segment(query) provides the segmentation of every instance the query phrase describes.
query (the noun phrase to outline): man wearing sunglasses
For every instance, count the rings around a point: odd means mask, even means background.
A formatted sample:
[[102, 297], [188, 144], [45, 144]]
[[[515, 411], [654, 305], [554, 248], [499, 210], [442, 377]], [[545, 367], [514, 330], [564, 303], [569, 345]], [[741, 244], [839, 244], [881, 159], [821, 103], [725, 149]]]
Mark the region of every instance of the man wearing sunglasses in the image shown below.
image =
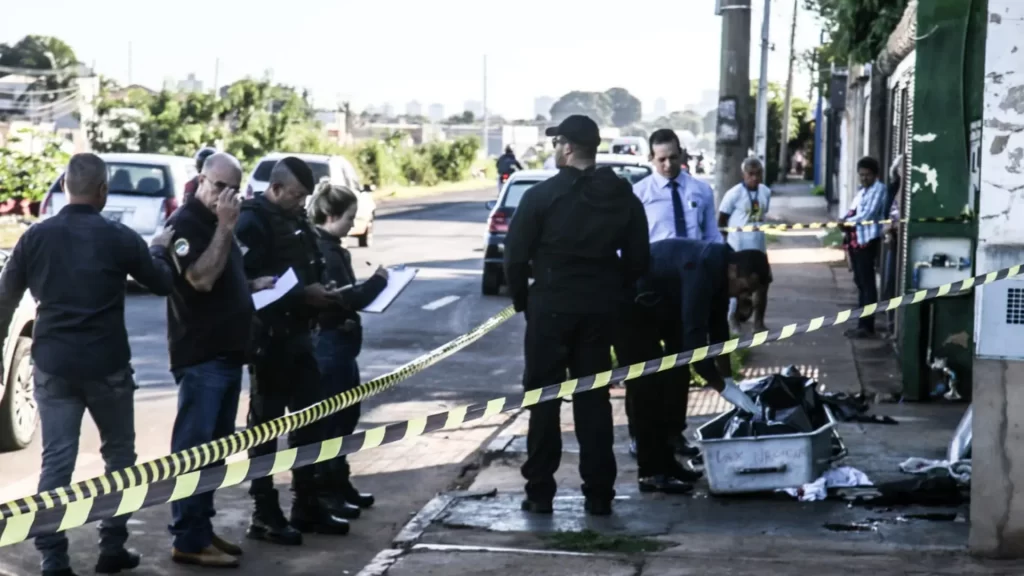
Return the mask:
[[[242, 254], [233, 232], [240, 213], [238, 194], [242, 173], [239, 161], [229, 154], [217, 153], [206, 158], [195, 194], [172, 217], [168, 224], [174, 227], [175, 237], [167, 257], [176, 272], [172, 292], [167, 301], [169, 353], [172, 373], [178, 386], [178, 409], [172, 433], [171, 452], [179, 452], [232, 434], [235, 429], [242, 377], [254, 311], [250, 293], [274, 286], [274, 278], [266, 277], [250, 281], [246, 278]], [[175, 562], [213, 567], [237, 567], [241, 548], [218, 537], [213, 531], [210, 519], [214, 516], [213, 491], [172, 502], [172, 558]]]

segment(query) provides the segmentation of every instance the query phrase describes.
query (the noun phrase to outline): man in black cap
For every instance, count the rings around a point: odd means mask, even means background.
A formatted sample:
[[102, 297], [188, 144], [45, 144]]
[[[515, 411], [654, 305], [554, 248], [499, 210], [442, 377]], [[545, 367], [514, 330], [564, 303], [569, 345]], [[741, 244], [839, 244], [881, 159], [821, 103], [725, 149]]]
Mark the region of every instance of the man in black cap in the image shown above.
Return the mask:
[[[524, 386], [529, 391], [565, 381], [567, 369], [572, 378], [604, 372], [611, 368], [610, 350], [618, 311], [628, 289], [647, 272], [649, 256], [647, 223], [643, 208], [628, 184], [608, 168], [595, 168], [596, 151], [601, 141], [598, 126], [587, 116], [575, 115], [545, 133], [553, 138], [558, 174], [528, 190], [516, 210], [505, 243], [505, 270], [515, 309], [527, 313]], [[610, 515], [617, 469], [613, 452], [613, 427], [608, 387], [602, 387], [573, 396], [575, 430], [580, 447], [580, 470], [588, 514]], [[551, 513], [556, 487], [554, 478], [561, 456], [561, 430], [559, 422], [561, 403], [547, 401], [531, 408], [528, 438], [528, 458], [521, 471], [527, 482], [523, 510], [538, 513]], [[530, 287], [531, 268], [535, 282]]]
[[[283, 277], [290, 268], [299, 280], [296, 287], [280, 299], [257, 311], [257, 326], [250, 375], [251, 388], [248, 427], [254, 427], [284, 415], [286, 410], [296, 412], [319, 401], [319, 373], [313, 350], [310, 328], [318, 310], [340, 304], [338, 293], [328, 291], [320, 282], [324, 268], [323, 259], [316, 245], [316, 236], [303, 215], [304, 201], [316, 185], [311, 169], [301, 159], [286, 156], [272, 168], [268, 189], [265, 193], [242, 203], [236, 234], [241, 246], [246, 276], [251, 280], [266, 277]], [[319, 500], [313, 466], [292, 470], [293, 503], [289, 525], [281, 510], [271, 476], [252, 480], [250, 491], [255, 507], [247, 534], [250, 538], [288, 545], [302, 544], [302, 532], [345, 534], [349, 529], [347, 521], [339, 516], [342, 512]], [[289, 435], [289, 445], [293, 447], [322, 441], [319, 426], [314, 423], [297, 429]], [[276, 439], [249, 450], [250, 458], [275, 453]]]

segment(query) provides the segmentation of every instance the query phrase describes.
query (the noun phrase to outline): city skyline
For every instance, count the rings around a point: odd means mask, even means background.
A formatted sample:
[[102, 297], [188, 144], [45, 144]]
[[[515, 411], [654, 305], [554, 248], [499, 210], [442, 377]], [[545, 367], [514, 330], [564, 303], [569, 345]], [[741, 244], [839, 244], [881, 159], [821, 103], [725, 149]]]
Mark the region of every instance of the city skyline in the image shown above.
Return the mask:
[[[700, 101], [702, 92], [718, 88], [721, 20], [714, 13], [715, 0], [693, 0], [683, 5], [640, 0], [629, 6], [638, 16], [688, 22], [687, 51], [708, 56], [681, 60], [682, 73], [666, 74], [662, 59], [601, 49], [599, 58], [583, 59], [564, 66], [553, 62], [558, 52], [543, 43], [495, 43], [492, 29], [474, 24], [496, 19], [498, 8], [460, 0], [443, 0], [427, 5], [406, 0], [388, 4], [296, 0], [289, 8], [324, 22], [349, 22], [342, 45], [334, 34], [301, 34], [286, 42], [252, 40], [268, 27], [264, 17], [278, 7], [263, 0], [210, 2], [180, 0], [175, 9], [160, 14], [160, 27], [146, 26], [144, 13], [127, 0], [97, 0], [87, 3], [64, 0], [50, 0], [46, 4], [14, 3], [0, 20], [0, 42], [15, 42], [27, 34], [53, 35], [67, 42], [83, 62], [123, 84], [136, 83], [158, 90], [166, 77], [184, 78], [191, 72], [206, 86], [228, 84], [241, 78], [268, 75], [275, 81], [310, 91], [317, 106], [329, 107], [346, 100], [356, 109], [413, 101], [440, 103], [448, 110], [457, 110], [468, 100], [483, 101], [483, 58], [487, 53], [487, 104], [492, 113], [515, 118], [534, 118], [534, 98], [543, 94], [554, 98], [573, 90], [602, 91], [615, 86], [625, 87], [647, 105], [659, 97], [671, 98], [668, 109]], [[606, 28], [604, 13], [580, 9], [580, 3], [552, 4], [538, 0], [521, 0], [520, 10], [501, 14], [504, 27], [528, 29], [536, 25], [534, 14], [544, 13], [546, 19], [572, 21], [581, 28]], [[772, 10], [772, 41], [776, 48], [769, 57], [769, 80], [784, 84], [787, 66], [790, 5], [782, 1]], [[196, 13], [211, 21], [233, 22], [232, 32], [204, 37], [203, 42], [181, 42], [181, 33], [194, 27]], [[797, 50], [806, 50], [819, 42], [819, 28], [812, 14], [802, 12], [797, 34]], [[761, 10], [756, 2], [752, 14], [751, 71], [757, 71]], [[809, 78], [804, 70], [797, 70], [794, 94], [806, 94]], [[364, 22], [382, 23], [389, 37], [402, 40], [381, 42], [381, 27], [359, 25]], [[444, 30], [458, 27], [460, 34], [433, 34], [430, 30]], [[367, 47], [348, 51], [345, 46]]]

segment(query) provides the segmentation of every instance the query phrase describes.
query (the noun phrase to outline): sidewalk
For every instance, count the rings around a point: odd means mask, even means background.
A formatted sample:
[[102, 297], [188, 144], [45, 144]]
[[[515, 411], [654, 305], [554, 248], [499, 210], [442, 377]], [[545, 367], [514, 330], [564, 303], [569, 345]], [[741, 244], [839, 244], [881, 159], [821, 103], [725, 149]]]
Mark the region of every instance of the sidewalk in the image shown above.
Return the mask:
[[[389, 549], [382, 552], [359, 576], [487, 574], [677, 576], [715, 574], [748, 575], [912, 574], [953, 575], [1024, 573], [1024, 564], [977, 560], [966, 555], [968, 506], [928, 508], [909, 506], [894, 508], [853, 507], [838, 501], [800, 503], [782, 494], [727, 498], [710, 496], [703, 480], [691, 496], [641, 495], [636, 488], [636, 463], [629, 455], [622, 389], [613, 390], [616, 452], [619, 469], [614, 515], [605, 519], [584, 515], [577, 470], [578, 455], [569, 403], [563, 404], [563, 456], [554, 516], [535, 516], [520, 511], [523, 481], [518, 470], [524, 458], [527, 414], [520, 414], [489, 446], [484, 467], [467, 490], [439, 496], [408, 524]], [[747, 377], [771, 374], [792, 363], [833, 391], [882, 395], [899, 387], [898, 367], [884, 341], [855, 345], [843, 337], [840, 326], [751, 349], [745, 365]], [[912, 456], [941, 460], [965, 405], [876, 403], [870, 412], [895, 418], [899, 425], [843, 423], [838, 428], [850, 453], [842, 464], [864, 471], [875, 484], [910, 478], [898, 470], [899, 463]], [[770, 328], [835, 313], [856, 305], [853, 283], [840, 250], [821, 248], [817, 236], [797, 233], [780, 236], [768, 245], [774, 273], [767, 318]], [[824, 201], [795, 186], [773, 197], [771, 212], [780, 220], [794, 222], [826, 220]], [[691, 389], [689, 433], [727, 406], [714, 392]]]

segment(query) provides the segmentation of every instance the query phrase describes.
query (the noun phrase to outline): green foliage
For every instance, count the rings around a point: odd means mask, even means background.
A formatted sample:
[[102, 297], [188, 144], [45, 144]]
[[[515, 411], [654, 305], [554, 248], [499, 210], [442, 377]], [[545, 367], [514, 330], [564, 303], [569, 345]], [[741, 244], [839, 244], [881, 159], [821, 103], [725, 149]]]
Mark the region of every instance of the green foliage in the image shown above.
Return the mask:
[[[765, 182], [768, 186], [777, 181], [780, 168], [778, 161], [782, 128], [782, 116], [784, 108], [784, 90], [779, 84], [769, 82], [768, 89], [768, 137]], [[791, 102], [791, 113], [788, 124], [788, 149], [791, 154], [797, 150], [807, 148], [807, 144], [813, 141], [813, 125], [810, 121], [810, 104], [800, 98], [792, 97]], [[750, 105], [750, 117], [756, 117], [756, 97], [757, 89], [756, 82], [752, 82]]]
[[850, 60], [858, 63], [865, 63], [873, 61], [885, 46], [889, 36], [899, 22], [907, 5], [907, 0], [805, 0], [805, 7], [819, 14], [830, 37], [831, 48], [824, 55], [828, 61], [845, 67]]
[[[0, 43], [0, 66], [44, 70], [60, 70], [71, 69], [79, 63], [73, 50], [64, 42], [54, 37], [35, 35], [27, 35], [14, 44]], [[70, 87], [74, 77], [70, 74], [56, 74], [42, 77], [28, 89], [35, 91], [42, 90], [58, 90]], [[61, 94], [47, 94], [39, 97], [42, 102], [53, 101], [62, 98]], [[1, 78], [6, 73], [0, 73]]]
[[465, 137], [449, 142], [433, 142], [417, 146], [401, 146], [401, 134], [396, 134], [382, 140], [366, 142], [353, 148], [342, 151], [343, 155], [352, 159], [366, 182], [379, 186], [388, 185], [419, 185], [432, 186], [446, 181], [453, 182], [464, 180], [469, 177], [479, 150], [479, 140], [475, 137]]
[[550, 110], [552, 122], [558, 123], [568, 116], [575, 114], [580, 114], [588, 116], [600, 126], [608, 126], [625, 127], [640, 121], [642, 114], [642, 105], [639, 99], [632, 95], [625, 89], [616, 87], [603, 92], [573, 91], [564, 95], [555, 102]]
[[676, 111], [671, 113], [667, 116], [658, 119], [655, 123], [659, 128], [665, 127], [680, 131], [688, 131], [698, 136], [704, 132], [704, 119], [699, 113], [689, 110], [681, 112]]
[[49, 135], [32, 135], [30, 130], [21, 130], [17, 136], [9, 138], [8, 143], [16, 143], [29, 138], [44, 139], [42, 149], [33, 154], [25, 154], [7, 147], [0, 148], [0, 201], [16, 198], [40, 201], [69, 160], [69, 155], [62, 150], [60, 139]]

